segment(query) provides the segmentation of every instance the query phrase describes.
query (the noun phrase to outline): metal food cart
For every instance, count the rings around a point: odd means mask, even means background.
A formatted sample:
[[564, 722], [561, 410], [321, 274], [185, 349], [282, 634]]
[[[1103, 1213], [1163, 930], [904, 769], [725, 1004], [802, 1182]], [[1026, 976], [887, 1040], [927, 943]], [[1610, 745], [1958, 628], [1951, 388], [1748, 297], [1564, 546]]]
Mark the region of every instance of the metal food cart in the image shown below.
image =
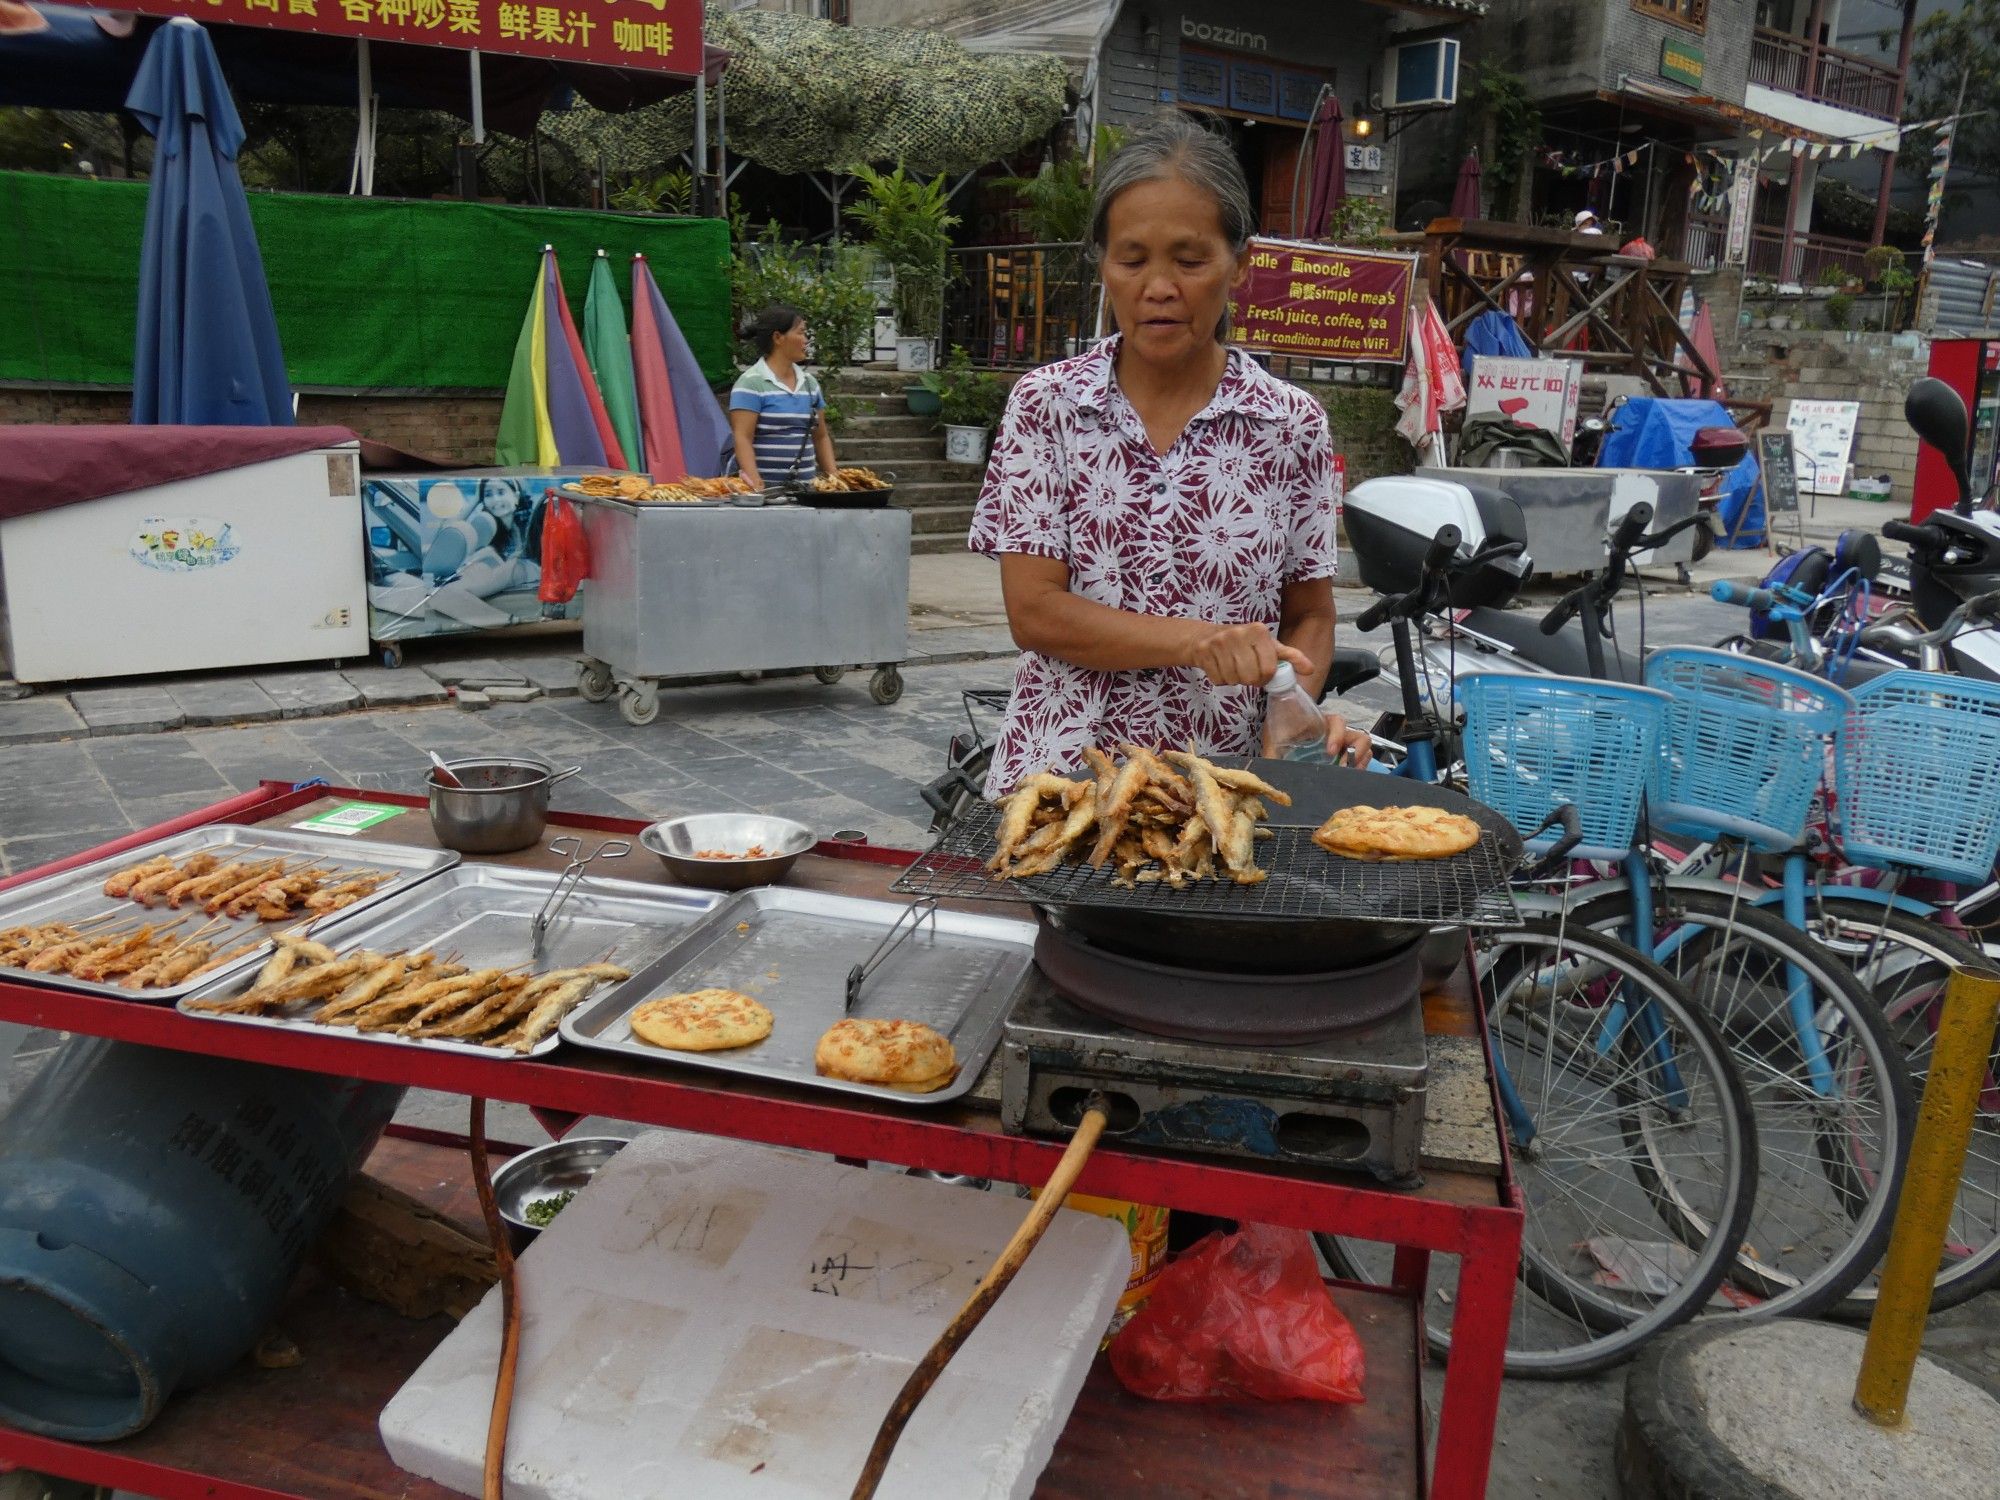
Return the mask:
[[578, 690], [590, 702], [618, 697], [621, 714], [632, 725], [645, 725], [657, 718], [659, 680], [717, 673], [813, 668], [821, 683], [834, 684], [851, 664], [874, 666], [869, 689], [876, 704], [893, 704], [903, 692], [900, 665], [906, 656], [911, 520], [901, 508], [834, 509], [795, 504], [746, 504], [739, 502], [637, 503], [570, 494], [582, 507], [592, 567], [583, 592], [584, 652]]
[[[1465, 1117], [1436, 1132], [1448, 1153], [1484, 1167], [1427, 1160], [1422, 1186], [1395, 1188], [1325, 1166], [1269, 1163], [1106, 1142], [1083, 1171], [1079, 1191], [1277, 1225], [1326, 1230], [1399, 1245], [1389, 1286], [1332, 1283], [1329, 1290], [1365, 1343], [1369, 1391], [1364, 1405], [1146, 1402], [1123, 1391], [1101, 1353], [1035, 1493], [1042, 1500], [1134, 1493], [1216, 1493], [1221, 1482], [1252, 1473], [1272, 1493], [1474, 1497], [1484, 1494], [1494, 1436], [1522, 1218], [1490, 1080], [1480, 1068]], [[68, 993], [0, 976], [0, 1020], [314, 1072], [524, 1102], [557, 1135], [589, 1114], [1013, 1183], [1045, 1181], [1062, 1143], [1005, 1132], [995, 1062], [962, 1099], [921, 1108], [566, 1049], [545, 1059], [478, 1056], [386, 1045], [331, 1030], [224, 1025], [139, 1000]], [[109, 1443], [68, 1442], [0, 1424], [0, 1474], [16, 1466], [162, 1497], [243, 1500], [401, 1495], [413, 1500], [450, 1500], [450, 1490], [396, 1469], [375, 1431], [378, 1411], [453, 1325], [443, 1316], [415, 1321], [356, 1298], [321, 1279], [301, 1286], [284, 1316], [307, 1361], [298, 1369], [237, 1368], [168, 1407], [146, 1431]], [[461, 1140], [393, 1126], [369, 1170], [463, 1221], [471, 1204]], [[220, 824], [281, 828], [357, 794], [343, 789], [272, 784], [77, 857], [76, 865], [185, 829]], [[799, 861], [787, 887], [880, 898], [911, 853], [827, 842]], [[1459, 1257], [1451, 1337], [1428, 1465], [1423, 1390], [1425, 1284], [1432, 1252]], [[1467, 968], [1426, 993], [1422, 1026], [1434, 1043], [1483, 1051], [1484, 1021]], [[355, 841], [431, 842], [420, 812], [359, 833]], [[562, 861], [540, 847], [466, 866], [502, 871], [554, 870]], [[632, 835], [638, 823], [555, 813], [555, 826]], [[370, 801], [418, 808], [420, 799], [369, 792]]]

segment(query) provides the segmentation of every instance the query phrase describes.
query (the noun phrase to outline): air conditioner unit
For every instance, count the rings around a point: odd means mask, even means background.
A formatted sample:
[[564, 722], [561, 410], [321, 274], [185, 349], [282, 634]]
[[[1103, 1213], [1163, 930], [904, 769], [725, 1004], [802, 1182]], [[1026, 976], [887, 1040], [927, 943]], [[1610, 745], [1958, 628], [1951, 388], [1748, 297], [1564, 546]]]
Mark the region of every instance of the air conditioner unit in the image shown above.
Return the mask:
[[1454, 38], [1437, 38], [1389, 47], [1384, 66], [1383, 109], [1388, 110], [1450, 107], [1457, 103], [1460, 43]]

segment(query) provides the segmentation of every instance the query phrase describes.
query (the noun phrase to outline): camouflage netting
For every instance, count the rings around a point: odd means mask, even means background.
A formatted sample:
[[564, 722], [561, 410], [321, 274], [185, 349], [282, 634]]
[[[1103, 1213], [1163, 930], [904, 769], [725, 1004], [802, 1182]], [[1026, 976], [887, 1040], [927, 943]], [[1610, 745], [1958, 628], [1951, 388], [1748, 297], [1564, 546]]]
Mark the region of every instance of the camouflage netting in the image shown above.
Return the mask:
[[[902, 164], [922, 174], [958, 173], [1010, 155], [1054, 129], [1066, 111], [1067, 73], [1061, 60], [1048, 56], [973, 54], [955, 42], [925, 31], [897, 28], [853, 28], [762, 9], [729, 14], [710, 0], [706, 41], [731, 53], [726, 82], [727, 151], [783, 174], [844, 170], [855, 164]], [[616, 172], [658, 172], [692, 146], [694, 110], [692, 93], [620, 116], [583, 106], [543, 116], [541, 129], [589, 162]], [[709, 90], [710, 131], [715, 127], [716, 90]]]

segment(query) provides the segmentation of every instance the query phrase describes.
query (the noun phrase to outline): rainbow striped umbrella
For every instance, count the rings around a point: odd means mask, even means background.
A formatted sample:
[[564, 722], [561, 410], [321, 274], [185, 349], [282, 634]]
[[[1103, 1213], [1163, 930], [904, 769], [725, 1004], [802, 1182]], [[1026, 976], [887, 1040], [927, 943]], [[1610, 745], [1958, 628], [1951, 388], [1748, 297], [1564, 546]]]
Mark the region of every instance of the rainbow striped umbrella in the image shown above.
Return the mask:
[[658, 480], [684, 477], [715, 477], [722, 474], [731, 440], [728, 419], [666, 303], [642, 255], [634, 255], [632, 273], [632, 361], [645, 450], [645, 467]]
[[604, 403], [564, 294], [554, 248], [547, 246], [517, 342], [496, 441], [496, 462], [504, 466], [560, 466], [627, 467], [625, 452]]

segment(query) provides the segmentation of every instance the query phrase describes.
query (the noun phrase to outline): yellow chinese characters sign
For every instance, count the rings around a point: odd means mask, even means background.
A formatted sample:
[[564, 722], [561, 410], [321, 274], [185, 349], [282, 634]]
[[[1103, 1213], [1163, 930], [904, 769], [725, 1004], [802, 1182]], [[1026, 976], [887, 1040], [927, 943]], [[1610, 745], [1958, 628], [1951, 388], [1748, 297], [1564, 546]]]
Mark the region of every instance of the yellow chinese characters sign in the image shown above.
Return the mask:
[[518, 3], [514, 0], [80, 0], [94, 7], [161, 16], [186, 16], [204, 23], [243, 25], [542, 58], [555, 61], [627, 67], [691, 77], [701, 69], [702, 47], [702, 0], [560, 0], [556, 4]]

